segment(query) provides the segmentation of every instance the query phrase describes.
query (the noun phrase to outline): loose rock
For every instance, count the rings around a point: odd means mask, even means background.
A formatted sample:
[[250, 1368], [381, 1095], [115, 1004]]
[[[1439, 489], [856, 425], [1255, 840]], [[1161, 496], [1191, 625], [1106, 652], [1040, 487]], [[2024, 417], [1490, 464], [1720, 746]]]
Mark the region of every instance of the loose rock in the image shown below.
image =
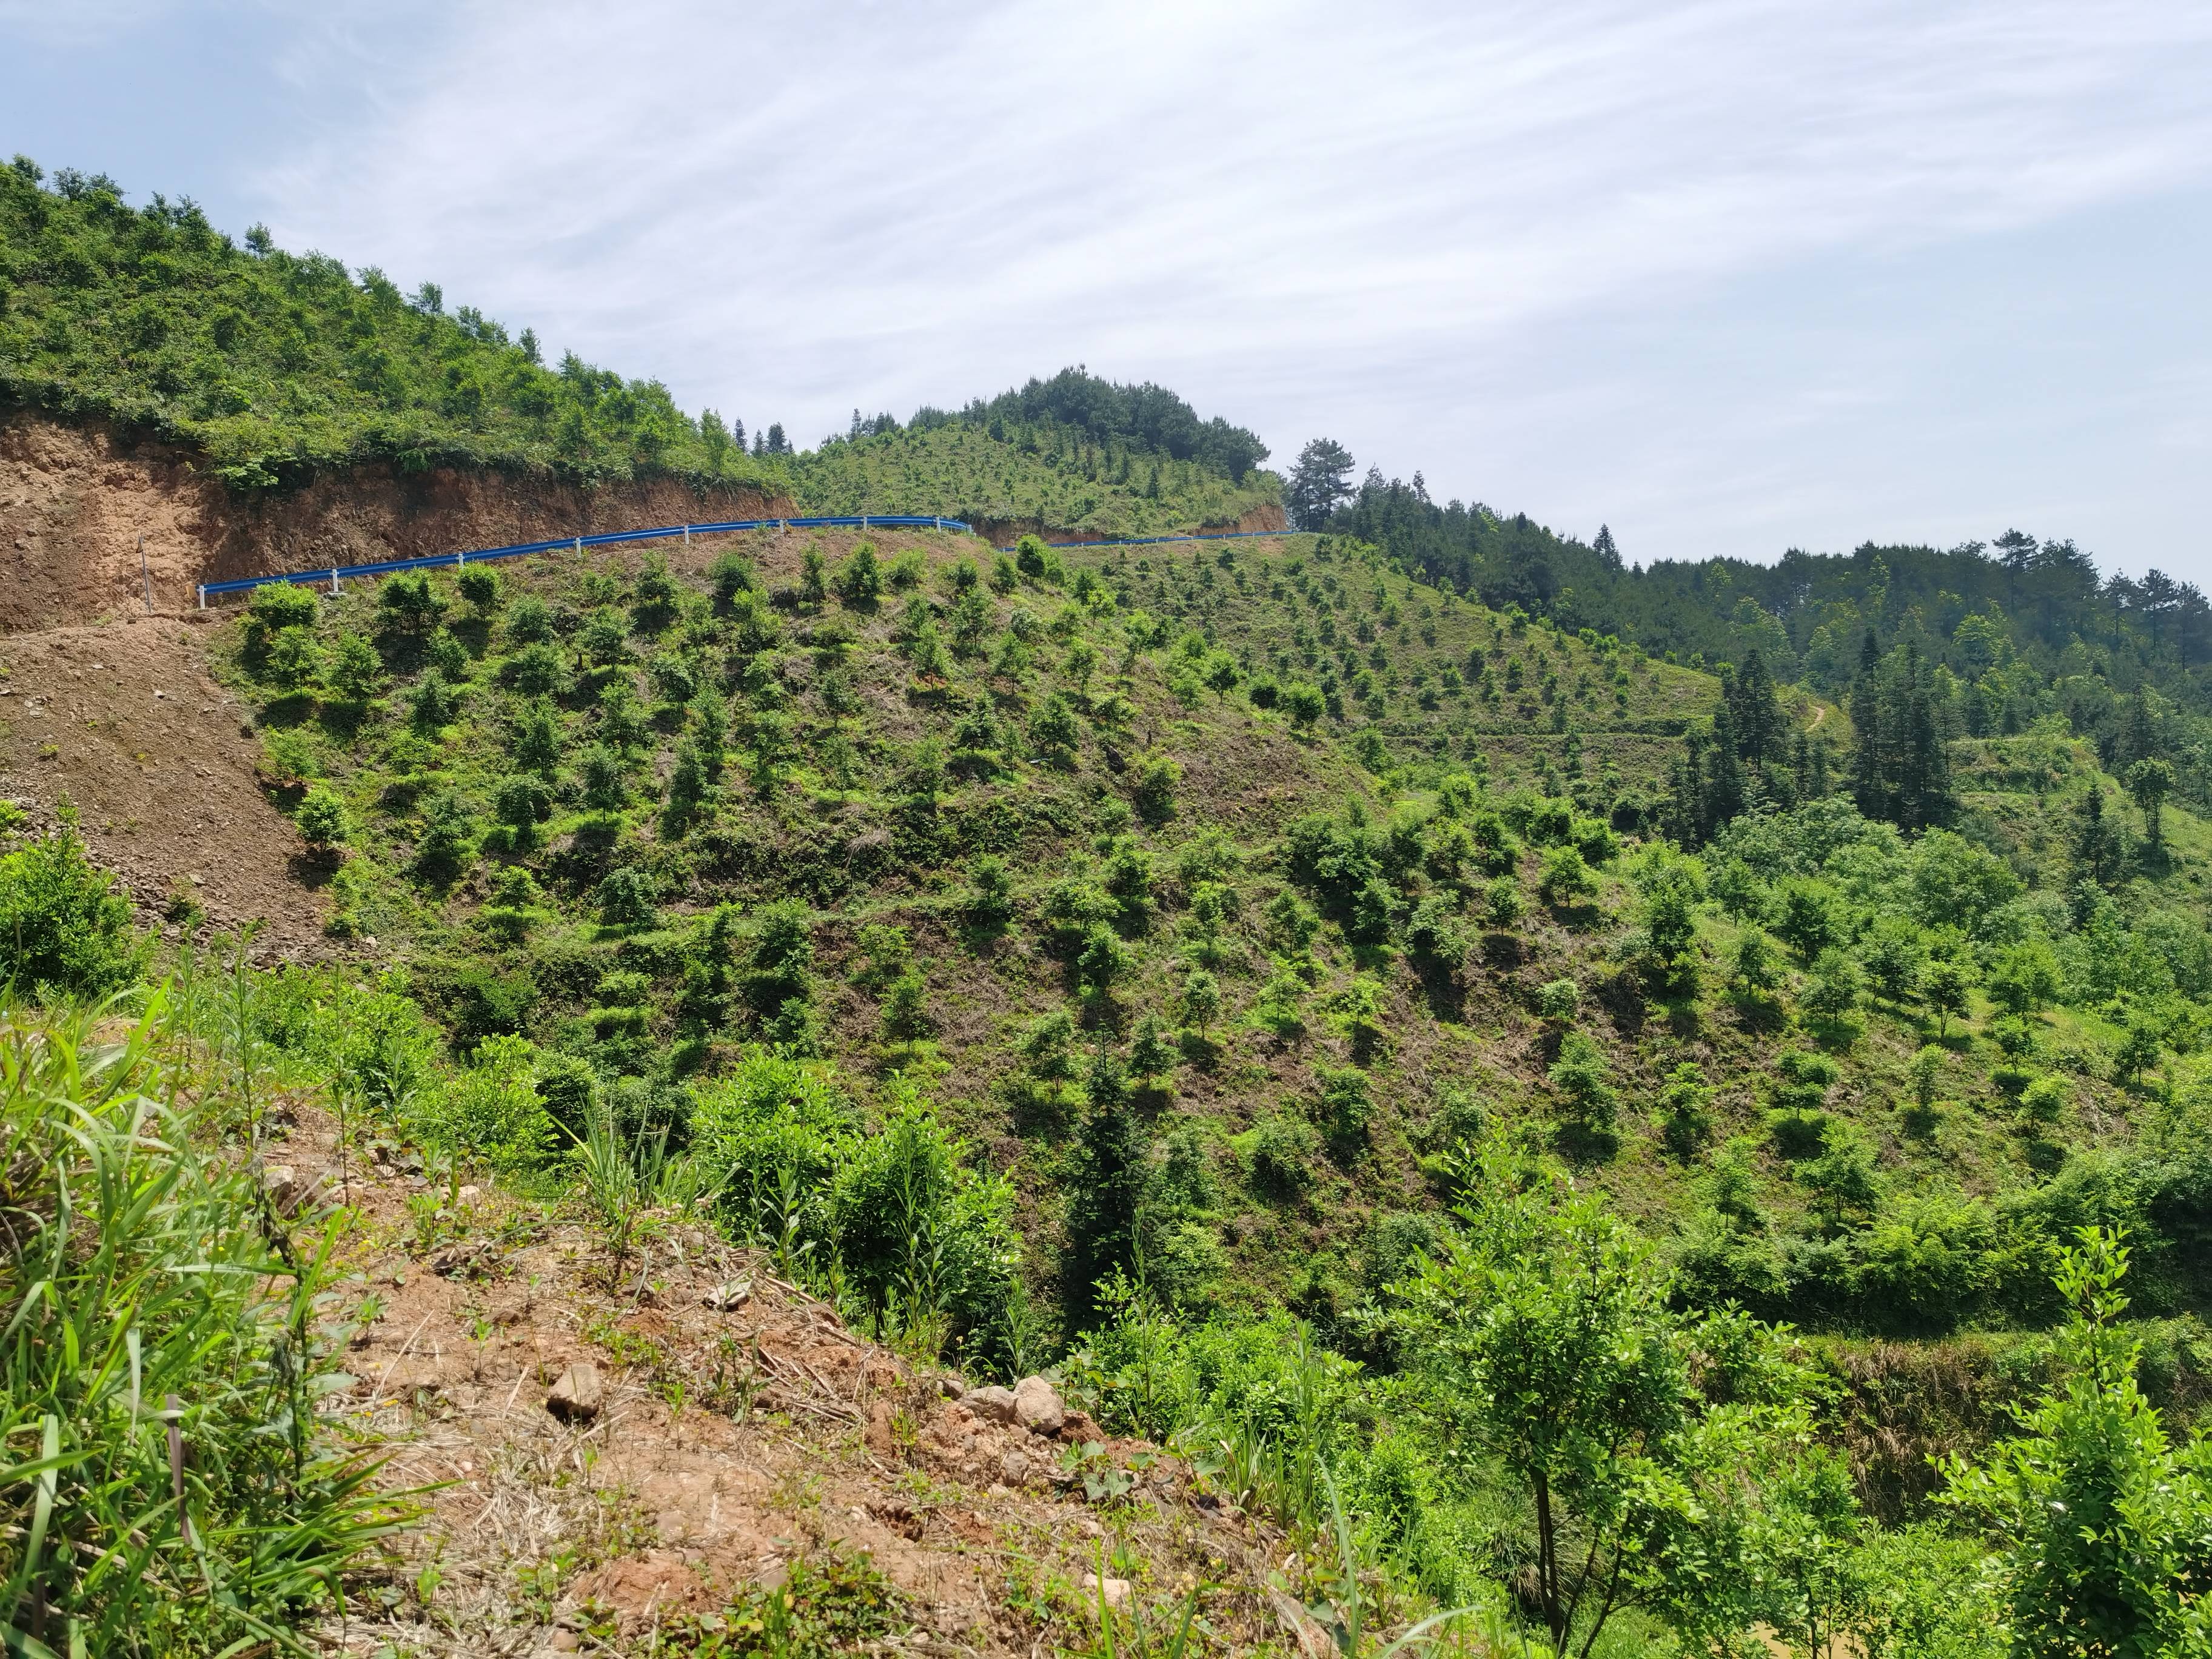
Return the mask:
[[1022, 1485], [1029, 1471], [1030, 1461], [1024, 1452], [1017, 1449], [1007, 1451], [1000, 1461], [1000, 1474], [1006, 1486], [1018, 1487]]
[[595, 1364], [589, 1361], [578, 1361], [568, 1367], [556, 1381], [549, 1393], [545, 1407], [560, 1420], [571, 1424], [589, 1422], [597, 1417], [604, 1403], [604, 1388]]
[[1058, 1432], [1066, 1419], [1066, 1407], [1057, 1391], [1043, 1377], [1034, 1376], [1022, 1379], [1014, 1391], [1017, 1419], [1035, 1433], [1051, 1435]]
[[1095, 1572], [1085, 1572], [1083, 1580], [1083, 1588], [1087, 1594], [1094, 1597], [1102, 1595], [1108, 1607], [1118, 1611], [1124, 1607], [1132, 1595], [1133, 1588], [1132, 1581], [1109, 1577], [1102, 1581]]
[[1003, 1423], [1012, 1423], [1018, 1420], [1018, 1400], [1015, 1393], [1002, 1387], [994, 1385], [970, 1391], [962, 1396], [959, 1402], [980, 1416]]
[[743, 1307], [752, 1299], [752, 1287], [750, 1279], [742, 1278], [713, 1286], [702, 1298], [703, 1304], [714, 1312], [727, 1312]]

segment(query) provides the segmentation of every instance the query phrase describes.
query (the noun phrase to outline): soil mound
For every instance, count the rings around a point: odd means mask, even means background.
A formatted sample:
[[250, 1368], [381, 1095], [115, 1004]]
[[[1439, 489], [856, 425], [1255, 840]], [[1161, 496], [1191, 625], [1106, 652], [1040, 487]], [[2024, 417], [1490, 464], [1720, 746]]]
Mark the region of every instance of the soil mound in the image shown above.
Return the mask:
[[294, 960], [328, 955], [338, 948], [321, 933], [322, 901], [311, 887], [325, 874], [305, 860], [297, 831], [264, 796], [255, 773], [260, 750], [238, 707], [204, 668], [202, 628], [173, 618], [155, 617], [13, 635], [0, 645], [0, 791], [18, 801], [42, 830], [54, 825], [65, 802], [75, 808], [93, 861], [118, 875], [151, 921], [161, 918], [173, 894], [198, 904], [218, 927], [264, 921], [256, 953]]

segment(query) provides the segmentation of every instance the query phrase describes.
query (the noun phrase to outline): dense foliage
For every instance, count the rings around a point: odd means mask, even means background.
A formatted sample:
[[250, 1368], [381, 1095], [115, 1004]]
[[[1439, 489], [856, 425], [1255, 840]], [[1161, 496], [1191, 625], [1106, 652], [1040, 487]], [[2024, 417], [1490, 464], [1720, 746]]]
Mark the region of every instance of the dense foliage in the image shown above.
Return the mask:
[[0, 1434], [8, 1449], [0, 1486], [0, 1635], [14, 1653], [161, 1656], [234, 1652], [264, 1644], [293, 1647], [295, 1621], [337, 1603], [344, 1570], [362, 1548], [404, 1517], [372, 1489], [373, 1464], [333, 1440], [317, 1422], [319, 1399], [347, 1381], [338, 1370], [348, 1331], [334, 1322], [331, 1236], [289, 1237], [264, 1199], [258, 1175], [224, 1144], [247, 1128], [252, 1098], [250, 1055], [191, 1029], [193, 1013], [155, 995], [121, 1032], [81, 1014], [0, 1013], [0, 1299], [11, 1311], [0, 1357]]
[[550, 471], [586, 482], [657, 474], [784, 489], [778, 460], [748, 453], [742, 436], [710, 412], [696, 421], [680, 411], [659, 382], [629, 380], [569, 356], [548, 368], [532, 331], [516, 336], [468, 306], [447, 313], [441, 291], [427, 283], [410, 298], [374, 267], [352, 273], [330, 256], [283, 252], [257, 227], [240, 246], [210, 225], [197, 204], [156, 197], [132, 210], [112, 180], [64, 170], [48, 188], [38, 167], [22, 157], [0, 173], [0, 398], [100, 420], [198, 446], [233, 488], [253, 491], [299, 482], [315, 470], [374, 457], [402, 466], [485, 465]]
[[1771, 566], [1735, 558], [1628, 566], [1607, 529], [1589, 544], [1478, 503], [1431, 501], [1422, 479], [1386, 482], [1375, 471], [1326, 519], [1327, 526], [1380, 545], [1401, 567], [1497, 606], [1516, 605], [1570, 629], [1593, 628], [1694, 665], [1742, 663], [1757, 649], [1775, 678], [1842, 696], [1863, 674], [1868, 640], [1882, 659], [1910, 648], [1920, 662], [1930, 715], [1943, 738], [2021, 732], [2054, 713], [2094, 742], [2114, 770], [2147, 757], [2166, 760], [2190, 799], [2212, 802], [2211, 698], [2212, 616], [2199, 589], [2153, 569], [2139, 580], [2119, 573], [2103, 580], [2090, 556], [2069, 540], [2041, 540], [2017, 530], [1948, 550], [1866, 544], [1848, 555], [1812, 555], [1793, 550]]

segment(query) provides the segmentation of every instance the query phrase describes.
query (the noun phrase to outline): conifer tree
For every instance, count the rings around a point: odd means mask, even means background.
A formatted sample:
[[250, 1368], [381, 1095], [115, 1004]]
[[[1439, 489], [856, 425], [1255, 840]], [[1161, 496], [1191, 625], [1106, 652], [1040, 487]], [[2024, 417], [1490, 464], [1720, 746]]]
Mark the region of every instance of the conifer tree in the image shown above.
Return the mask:
[[1088, 1107], [1079, 1132], [1067, 1218], [1068, 1251], [1062, 1290], [1072, 1311], [1087, 1311], [1093, 1304], [1096, 1286], [1118, 1272], [1136, 1275], [1140, 1268], [1140, 1235], [1149, 1173], [1145, 1132], [1133, 1110], [1126, 1073], [1112, 1047], [1101, 1043], [1087, 1079]]

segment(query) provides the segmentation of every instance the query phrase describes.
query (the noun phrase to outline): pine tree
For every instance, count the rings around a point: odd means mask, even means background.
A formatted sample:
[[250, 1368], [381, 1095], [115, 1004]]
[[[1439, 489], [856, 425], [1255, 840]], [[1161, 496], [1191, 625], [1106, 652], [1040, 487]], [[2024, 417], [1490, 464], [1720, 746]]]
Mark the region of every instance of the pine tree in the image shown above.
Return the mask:
[[2105, 816], [2102, 787], [2093, 782], [2078, 811], [2076, 826], [2071, 849], [2072, 860], [2079, 880], [2104, 888], [2116, 884], [2122, 863], [2119, 837]]
[[1072, 1311], [1088, 1312], [1094, 1304], [1096, 1286], [1118, 1272], [1137, 1276], [1141, 1269], [1140, 1231], [1150, 1174], [1145, 1132], [1132, 1107], [1130, 1090], [1121, 1062], [1109, 1046], [1102, 1044], [1094, 1058], [1087, 1082], [1088, 1109], [1079, 1129], [1067, 1216], [1068, 1251], [1061, 1288]]
[[1850, 779], [1852, 792], [1860, 811], [1868, 817], [1887, 818], [1890, 814], [1881, 756], [1882, 738], [1878, 679], [1881, 664], [1880, 652], [1871, 628], [1864, 635], [1858, 674], [1851, 689], [1850, 714], [1855, 733]]
[[1735, 676], [1730, 689], [1740, 757], [1747, 763], [1762, 766], [1778, 763], [1783, 758], [1786, 743], [1786, 725], [1777, 696], [1774, 678], [1761, 653], [1755, 647], [1748, 652], [1741, 671]]

